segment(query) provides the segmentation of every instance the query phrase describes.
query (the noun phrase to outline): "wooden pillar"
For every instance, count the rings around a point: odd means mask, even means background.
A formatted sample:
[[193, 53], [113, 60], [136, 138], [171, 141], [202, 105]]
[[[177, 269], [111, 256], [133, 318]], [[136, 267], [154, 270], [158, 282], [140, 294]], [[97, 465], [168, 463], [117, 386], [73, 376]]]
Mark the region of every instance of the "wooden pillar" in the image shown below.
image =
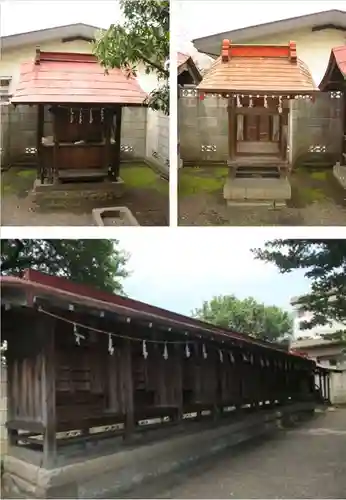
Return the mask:
[[121, 133], [122, 111], [122, 106], [118, 106], [116, 110], [116, 117], [115, 140], [115, 150], [113, 170], [113, 177], [118, 180], [120, 168], [121, 143]]
[[228, 111], [228, 146], [229, 160], [234, 160], [236, 153], [236, 126], [237, 122], [236, 120], [235, 105], [234, 98], [229, 98]]
[[105, 109], [104, 118], [104, 123], [103, 123], [105, 139], [105, 150], [104, 165], [104, 169], [108, 171], [111, 175], [112, 174], [111, 163], [111, 132], [112, 116], [113, 116], [111, 111], [109, 107]]
[[53, 162], [52, 166], [50, 170], [50, 182], [53, 182], [52, 183], [56, 181], [58, 177], [59, 167], [59, 143], [57, 135], [57, 108], [55, 108], [55, 112], [53, 114], [53, 143], [54, 141], [53, 150]]
[[36, 178], [40, 180], [43, 185], [44, 182], [44, 173], [42, 157], [42, 139], [44, 131], [44, 104], [38, 104], [37, 119], [37, 132], [36, 141], [37, 157], [37, 174]]
[[289, 109], [285, 107], [284, 107], [282, 111], [282, 115], [280, 117], [280, 155], [283, 160], [287, 161], [287, 149], [289, 137], [288, 136], [288, 123]]
[[54, 319], [42, 316], [39, 317], [39, 327], [43, 344], [42, 357], [42, 370], [41, 374], [42, 394], [42, 419], [44, 427], [43, 452], [43, 468], [54, 468], [56, 461], [56, 367], [55, 344], [55, 331], [56, 323]]
[[175, 348], [175, 361], [174, 368], [175, 366], [175, 371], [173, 379], [175, 382], [175, 389], [177, 410], [176, 417], [177, 421], [181, 420], [183, 416], [183, 387], [182, 364], [182, 349], [180, 345], [176, 343]]
[[[17, 367], [15, 365], [16, 361], [14, 356], [13, 347], [13, 342], [10, 341], [8, 342], [8, 346], [6, 354], [6, 367], [7, 383], [6, 387], [7, 397], [7, 416], [6, 421], [9, 422], [16, 420], [16, 409], [15, 407], [17, 403], [16, 399], [18, 379], [15, 372]], [[18, 430], [14, 429], [8, 428], [7, 432], [8, 438], [8, 442], [9, 446], [14, 446], [17, 444], [18, 434]]]
[[327, 398], [329, 403], [331, 403], [331, 373], [328, 373], [327, 378]]
[[134, 408], [133, 385], [132, 362], [131, 340], [124, 340], [124, 348], [122, 364], [122, 380], [123, 398], [125, 409], [125, 439], [129, 437], [133, 433], [135, 425], [134, 416]]

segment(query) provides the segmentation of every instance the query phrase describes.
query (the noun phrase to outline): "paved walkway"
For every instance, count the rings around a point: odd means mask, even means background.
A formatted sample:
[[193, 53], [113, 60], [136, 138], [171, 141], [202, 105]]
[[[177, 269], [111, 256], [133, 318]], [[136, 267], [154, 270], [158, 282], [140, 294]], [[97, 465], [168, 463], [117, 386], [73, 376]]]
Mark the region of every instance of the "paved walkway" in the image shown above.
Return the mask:
[[330, 411], [293, 429], [282, 431], [276, 436], [257, 443], [251, 443], [236, 450], [229, 450], [221, 456], [212, 459], [207, 463], [200, 464], [183, 472], [175, 474], [150, 487], [143, 488], [131, 498], [228, 498], [253, 498], [284, 499], [289, 498], [346, 499], [346, 408]]

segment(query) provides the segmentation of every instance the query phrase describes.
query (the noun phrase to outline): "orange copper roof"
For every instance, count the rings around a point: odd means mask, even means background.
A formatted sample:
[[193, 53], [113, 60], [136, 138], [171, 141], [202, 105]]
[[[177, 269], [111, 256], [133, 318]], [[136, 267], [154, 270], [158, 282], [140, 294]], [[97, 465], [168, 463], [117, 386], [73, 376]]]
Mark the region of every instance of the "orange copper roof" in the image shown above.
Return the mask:
[[142, 104], [146, 98], [146, 94], [141, 88], [135, 78], [129, 77], [120, 69], [109, 70], [109, 74], [105, 74], [105, 70], [98, 62], [94, 55], [86, 54], [51, 52], [41, 52], [37, 50], [35, 59], [22, 65], [19, 83], [12, 99], [13, 103], [81, 103], [137, 105]]
[[297, 58], [296, 45], [293, 41], [286, 46], [270, 45], [234, 45], [228, 40], [224, 40], [222, 44], [221, 55], [206, 74], [197, 88], [201, 91], [206, 92], [279, 93], [289, 94], [287, 93], [308, 94], [317, 90], [307, 66]]

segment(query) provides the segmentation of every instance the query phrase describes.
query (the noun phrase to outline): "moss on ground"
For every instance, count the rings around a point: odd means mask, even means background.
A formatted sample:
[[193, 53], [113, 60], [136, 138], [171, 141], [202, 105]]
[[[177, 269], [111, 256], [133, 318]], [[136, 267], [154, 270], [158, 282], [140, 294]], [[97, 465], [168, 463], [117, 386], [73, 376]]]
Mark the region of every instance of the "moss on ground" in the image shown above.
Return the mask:
[[[159, 174], [153, 171], [150, 167], [145, 164], [141, 164], [127, 165], [121, 165], [120, 171], [120, 175], [128, 187], [136, 189], [154, 189], [159, 192], [167, 195], [169, 190], [168, 182], [160, 178]], [[28, 193], [32, 188], [36, 175], [36, 170], [31, 168], [12, 168], [2, 174], [2, 193], [5, 195], [15, 194], [19, 196], [22, 196]]]
[[120, 175], [127, 187], [138, 189], [142, 188], [145, 189], [154, 189], [164, 194], [168, 194], [169, 188], [169, 183], [163, 179], [159, 177], [159, 174], [157, 173], [147, 165], [143, 164], [144, 165], [122, 165], [120, 171]]
[[21, 197], [26, 196], [28, 192], [32, 189], [34, 181], [36, 177], [36, 169], [30, 168], [12, 168], [7, 171], [3, 172], [1, 176], [1, 190], [3, 195], [8, 195], [15, 194]]
[[201, 167], [197, 166], [195, 167], [184, 167], [179, 172], [179, 196], [187, 196], [200, 193], [211, 193], [220, 191], [221, 193], [228, 173], [228, 168], [219, 166], [211, 167]]
[[322, 181], [326, 181], [327, 179], [327, 175], [328, 175], [327, 171], [321, 170], [323, 171], [318, 171], [312, 172], [311, 171], [310, 176], [313, 180]]

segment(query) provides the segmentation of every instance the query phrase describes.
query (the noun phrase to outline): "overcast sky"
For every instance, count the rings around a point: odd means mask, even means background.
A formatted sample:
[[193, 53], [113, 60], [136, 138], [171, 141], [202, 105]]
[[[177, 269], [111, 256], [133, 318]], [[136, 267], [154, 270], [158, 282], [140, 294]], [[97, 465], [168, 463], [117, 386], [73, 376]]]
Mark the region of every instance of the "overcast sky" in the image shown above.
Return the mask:
[[299, 16], [332, 9], [346, 10], [346, 2], [338, 0], [318, 1], [308, 0], [304, 1], [300, 0], [292, 0], [288, 1], [276, 0], [244, 0], [240, 1], [228, 0], [172, 0], [177, 2], [176, 11], [179, 16], [179, 22], [177, 26], [179, 45], [178, 50], [187, 51], [192, 48], [189, 42], [195, 38], [202, 37], [222, 32], [292, 17]]
[[263, 246], [265, 239], [277, 236], [277, 231], [265, 228], [205, 228], [143, 228], [136, 230], [123, 228], [119, 236], [120, 246], [132, 254], [128, 266], [133, 272], [132, 276], [124, 281], [125, 291], [133, 298], [184, 314], [188, 314], [196, 308], [202, 305], [203, 301], [211, 299], [214, 295], [233, 294], [240, 298], [251, 296], [268, 305], [272, 304], [290, 309], [290, 298], [308, 291], [309, 283], [300, 271], [285, 275], [279, 274], [276, 267], [254, 259], [250, 248]]
[[39, 30], [46, 28], [69, 24], [82, 23], [102, 28], [108, 28], [111, 23], [115, 23], [121, 21], [121, 14], [118, 0], [44, 0], [0, 0], [1, 8], [1, 36], [17, 33]]

